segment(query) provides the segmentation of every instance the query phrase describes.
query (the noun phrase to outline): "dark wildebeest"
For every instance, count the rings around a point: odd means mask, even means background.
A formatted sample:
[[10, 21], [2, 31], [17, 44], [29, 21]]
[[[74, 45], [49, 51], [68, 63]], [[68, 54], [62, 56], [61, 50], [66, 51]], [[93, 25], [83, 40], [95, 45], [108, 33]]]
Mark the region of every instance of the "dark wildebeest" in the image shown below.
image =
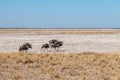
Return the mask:
[[58, 41], [51, 45], [51, 48], [54, 48], [55, 50], [61, 47], [62, 45], [63, 47], [63, 42], [62, 41]]
[[58, 41], [57, 39], [53, 39], [49, 41], [50, 46], [51, 45], [55, 43], [55, 42], [59, 42]]
[[24, 43], [21, 47], [20, 45], [19, 51], [21, 52], [22, 51], [26, 51], [26, 53], [29, 49], [30, 47], [32, 50], [32, 45], [29, 43]]
[[43, 44], [41, 48], [41, 50], [45, 50], [43, 51], [47, 50], [49, 50], [47, 49], [51, 46], [50, 45], [46, 43], [47, 44]]

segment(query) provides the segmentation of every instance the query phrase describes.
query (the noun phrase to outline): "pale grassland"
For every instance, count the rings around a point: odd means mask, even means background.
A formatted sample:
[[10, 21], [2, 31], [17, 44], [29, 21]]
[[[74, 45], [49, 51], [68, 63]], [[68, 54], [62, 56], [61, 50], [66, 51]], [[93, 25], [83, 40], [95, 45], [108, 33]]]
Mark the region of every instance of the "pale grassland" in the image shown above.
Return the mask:
[[54, 34], [58, 34], [56, 35], [61, 34], [67, 35], [70, 34], [119, 34], [120, 32], [120, 30], [118, 29], [108, 29], [110, 30], [106, 29], [0, 29], [0, 34], [4, 34], [6, 33], [10, 34], [8, 33], [13, 34], [27, 34], [31, 35], [29, 34], [34, 35], [34, 34], [41, 35], [47, 35], [52, 34], [50, 35]]
[[70, 54], [72, 53], [66, 54], [51, 54], [45, 53], [37, 54], [19, 53], [0, 53], [0, 80], [120, 80], [120, 54], [109, 54], [111, 53], [104, 54], [88, 53]]

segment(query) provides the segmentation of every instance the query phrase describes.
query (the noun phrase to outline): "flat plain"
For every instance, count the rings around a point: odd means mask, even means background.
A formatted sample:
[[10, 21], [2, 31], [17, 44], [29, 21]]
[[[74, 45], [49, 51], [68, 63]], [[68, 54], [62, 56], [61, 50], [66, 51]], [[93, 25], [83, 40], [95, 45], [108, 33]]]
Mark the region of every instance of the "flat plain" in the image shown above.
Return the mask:
[[[66, 29], [0, 29], [0, 80], [120, 80], [120, 30], [118, 29]], [[64, 43], [63, 47], [60, 48], [58, 52], [52, 49], [47, 50], [49, 51], [44, 52], [40, 50], [42, 44], [47, 43], [52, 39], [57, 39], [63, 41]], [[33, 48], [26, 53], [20, 53], [18, 52], [19, 46], [26, 42], [30, 42], [33, 46]]]
[[[120, 30], [118, 29], [1, 29], [0, 32], [0, 52], [18, 52], [19, 47], [24, 43], [27, 42], [31, 43], [33, 45], [33, 49], [30, 50], [30, 52], [34, 52], [37, 53], [41, 52], [40, 49], [43, 43], [48, 43], [48, 41], [52, 39], [56, 39], [60, 40], [64, 42], [64, 46], [62, 47], [61, 48], [58, 52], [66, 53], [73, 52], [97, 52], [101, 53], [106, 52], [116, 52], [116, 53], [120, 52]], [[55, 52], [55, 51], [50, 49], [46, 52]]]

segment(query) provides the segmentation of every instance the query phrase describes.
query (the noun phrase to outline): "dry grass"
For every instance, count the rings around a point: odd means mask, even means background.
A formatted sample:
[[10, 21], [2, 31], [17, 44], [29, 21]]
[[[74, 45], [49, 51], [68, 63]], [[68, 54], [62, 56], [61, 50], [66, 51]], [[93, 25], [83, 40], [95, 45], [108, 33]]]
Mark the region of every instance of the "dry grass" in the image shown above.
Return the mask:
[[120, 30], [119, 29], [115, 30], [109, 29], [110, 30], [105, 29], [107, 30], [103, 29], [0, 29], [0, 33], [3, 34], [7, 33], [10, 34], [8, 33], [13, 34], [24, 34], [35, 35], [33, 34], [42, 35], [47, 35], [52, 34], [50, 35], [54, 34], [58, 34], [56, 35], [61, 34], [67, 35], [70, 34], [116, 34], [120, 33]]
[[89, 53], [77, 54], [46, 54], [36, 54], [18, 53], [0, 53], [0, 80], [120, 80], [120, 54], [101, 54]]

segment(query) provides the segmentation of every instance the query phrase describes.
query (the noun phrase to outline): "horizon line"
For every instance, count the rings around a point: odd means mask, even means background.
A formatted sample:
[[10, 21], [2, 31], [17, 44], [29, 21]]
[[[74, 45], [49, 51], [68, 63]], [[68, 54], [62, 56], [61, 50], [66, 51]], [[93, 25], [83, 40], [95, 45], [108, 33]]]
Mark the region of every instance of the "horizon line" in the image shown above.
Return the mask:
[[120, 29], [120, 28], [0, 28], [1, 29]]

